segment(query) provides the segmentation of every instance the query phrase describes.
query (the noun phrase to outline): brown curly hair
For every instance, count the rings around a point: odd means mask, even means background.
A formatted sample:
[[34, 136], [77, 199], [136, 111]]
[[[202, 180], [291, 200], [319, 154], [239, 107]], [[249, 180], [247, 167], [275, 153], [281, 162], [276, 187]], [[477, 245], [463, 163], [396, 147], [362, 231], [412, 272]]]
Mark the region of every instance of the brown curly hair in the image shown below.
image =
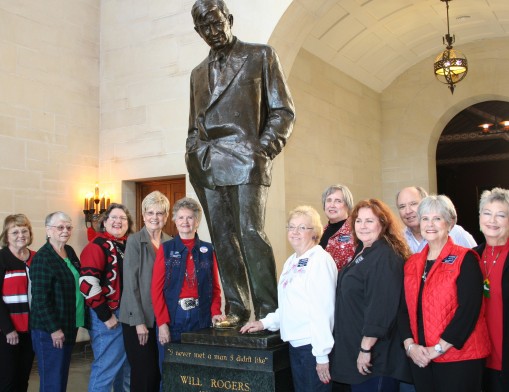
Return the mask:
[[405, 260], [412, 254], [409, 249], [403, 234], [403, 228], [401, 224], [387, 204], [377, 199], [366, 199], [357, 203], [354, 208], [351, 215], [353, 229], [353, 233], [355, 244], [359, 244], [359, 240], [355, 231], [355, 222], [358, 216], [359, 210], [362, 208], [369, 208], [379, 220], [382, 227], [380, 237], [385, 239], [395, 252]]

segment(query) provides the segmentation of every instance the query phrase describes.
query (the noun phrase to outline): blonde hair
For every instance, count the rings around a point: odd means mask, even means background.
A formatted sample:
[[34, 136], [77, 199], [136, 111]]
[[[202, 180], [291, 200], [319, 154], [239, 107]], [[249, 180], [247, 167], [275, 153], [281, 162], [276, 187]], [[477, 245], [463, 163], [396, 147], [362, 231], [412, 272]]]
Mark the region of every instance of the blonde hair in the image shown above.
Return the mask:
[[143, 199], [142, 204], [142, 214], [145, 214], [149, 208], [154, 207], [162, 209], [165, 214], [168, 215], [170, 208], [170, 203], [167, 197], [161, 192], [156, 190], [150, 193]]
[[313, 207], [305, 205], [297, 207], [291, 211], [288, 216], [287, 225], [290, 221], [290, 220], [297, 216], [306, 216], [310, 218], [312, 227], [314, 232], [313, 238], [316, 244], [318, 244], [322, 235], [323, 231], [323, 227], [321, 223], [320, 215]]
[[16, 226], [21, 227], [27, 227], [29, 231], [30, 237], [27, 243], [28, 247], [33, 241], [33, 237], [32, 226], [28, 218], [23, 214], [13, 214], [7, 216], [4, 221], [3, 229], [0, 235], [0, 244], [4, 247], [8, 246], [8, 230], [11, 228]]

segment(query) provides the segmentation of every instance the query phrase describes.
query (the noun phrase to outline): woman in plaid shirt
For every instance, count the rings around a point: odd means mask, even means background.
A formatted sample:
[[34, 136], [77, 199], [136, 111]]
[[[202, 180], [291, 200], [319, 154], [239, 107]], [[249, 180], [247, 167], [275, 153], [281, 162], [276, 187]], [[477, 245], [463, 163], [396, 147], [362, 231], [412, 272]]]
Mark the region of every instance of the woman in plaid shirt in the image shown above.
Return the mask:
[[55, 212], [48, 215], [45, 221], [47, 241], [37, 252], [31, 264], [30, 273], [32, 285], [32, 300], [30, 318], [30, 324], [33, 347], [37, 357], [40, 379], [40, 392], [57, 392], [66, 390], [72, 350], [76, 340], [78, 327], [85, 326], [84, 300], [79, 290], [78, 282], [79, 278], [80, 262], [73, 248], [67, 244], [73, 228], [70, 217], [62, 212]]

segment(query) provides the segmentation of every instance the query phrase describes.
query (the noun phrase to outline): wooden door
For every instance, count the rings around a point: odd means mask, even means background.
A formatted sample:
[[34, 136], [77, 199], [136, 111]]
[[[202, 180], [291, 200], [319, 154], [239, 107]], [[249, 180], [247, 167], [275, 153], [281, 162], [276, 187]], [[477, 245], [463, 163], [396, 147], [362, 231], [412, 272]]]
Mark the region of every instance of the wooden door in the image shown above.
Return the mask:
[[175, 236], [177, 232], [175, 225], [171, 219], [172, 215], [171, 211], [175, 202], [186, 195], [185, 188], [185, 176], [177, 178], [139, 182], [136, 183], [136, 195], [137, 201], [136, 206], [137, 226], [138, 230], [142, 228], [144, 224], [141, 212], [141, 204], [144, 198], [150, 193], [157, 190], [166, 195], [170, 202], [170, 210], [168, 219], [165, 227], [163, 230], [170, 235]]

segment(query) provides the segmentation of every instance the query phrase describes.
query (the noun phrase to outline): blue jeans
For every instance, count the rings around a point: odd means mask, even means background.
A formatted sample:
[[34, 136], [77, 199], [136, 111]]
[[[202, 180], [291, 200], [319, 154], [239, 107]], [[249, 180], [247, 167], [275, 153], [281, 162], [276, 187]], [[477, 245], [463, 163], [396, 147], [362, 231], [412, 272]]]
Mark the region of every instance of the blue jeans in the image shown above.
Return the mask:
[[295, 392], [328, 392], [332, 391], [332, 381], [327, 384], [322, 383], [319, 378], [316, 369], [316, 359], [312, 352], [312, 345], [307, 345], [296, 347], [289, 345], [289, 352], [293, 383]]
[[399, 392], [399, 381], [391, 377], [379, 376], [375, 376], [364, 382], [359, 384], [351, 384], [351, 392]]
[[[170, 343], [180, 343], [181, 339], [181, 333], [200, 329], [199, 322], [199, 306], [189, 310], [184, 310], [179, 306], [177, 306], [174, 323], [170, 328]], [[161, 373], [161, 392], [163, 389], [163, 365], [166, 349], [166, 345], [161, 345], [159, 342], [159, 330], [156, 325], [156, 333], [159, 355], [159, 366]]]
[[[36, 354], [40, 380], [40, 392], [65, 392], [67, 387], [68, 377], [72, 351], [74, 344], [64, 344], [62, 348], [55, 348], [50, 333], [37, 329], [31, 330], [32, 344], [35, 354]], [[70, 337], [65, 337], [70, 340]]]
[[[110, 392], [112, 388], [116, 392], [128, 392], [130, 389], [130, 368], [125, 351], [121, 323], [115, 329], [108, 329], [104, 323], [98, 318], [96, 313], [93, 309], [89, 309], [91, 327], [89, 331], [91, 339], [91, 344], [94, 355], [94, 360], [92, 363], [88, 389], [89, 392]], [[118, 319], [118, 309], [113, 312]]]
[[403, 382], [400, 382], [399, 392], [416, 392], [415, 386], [412, 384], [407, 383]]
[[176, 343], [181, 341], [181, 333], [186, 332], [194, 331], [200, 329], [199, 318], [200, 311], [198, 307], [188, 310], [183, 310], [181, 306], [177, 306], [175, 315], [175, 319], [173, 323], [170, 328], [171, 341]]

